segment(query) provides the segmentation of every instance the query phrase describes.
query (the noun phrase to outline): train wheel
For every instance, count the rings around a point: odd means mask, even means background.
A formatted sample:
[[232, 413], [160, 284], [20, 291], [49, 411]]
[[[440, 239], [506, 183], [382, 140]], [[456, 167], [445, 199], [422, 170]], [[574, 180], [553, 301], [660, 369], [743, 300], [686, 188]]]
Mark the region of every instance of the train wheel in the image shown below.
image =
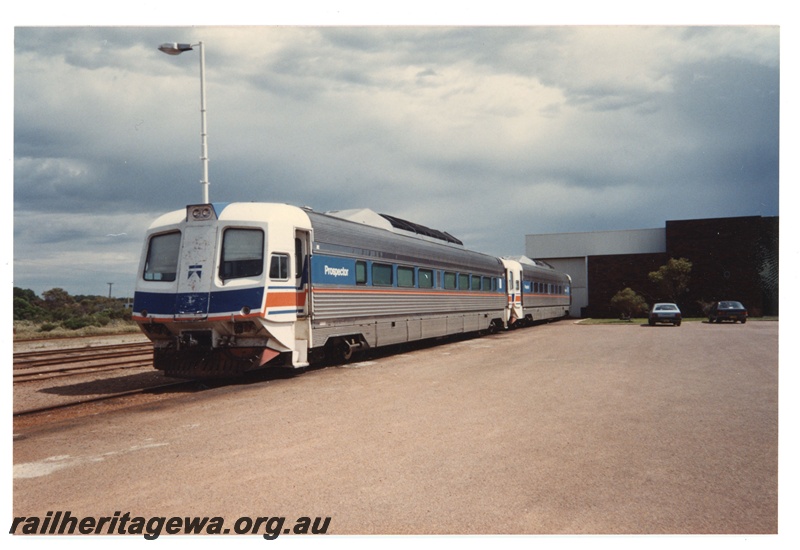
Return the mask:
[[326, 356], [331, 360], [337, 363], [347, 363], [353, 358], [359, 346], [351, 344], [347, 339], [339, 338], [327, 344], [328, 351], [326, 352]]
[[339, 355], [343, 362], [349, 362], [352, 358], [355, 352], [353, 347], [346, 341], [342, 341], [339, 346]]

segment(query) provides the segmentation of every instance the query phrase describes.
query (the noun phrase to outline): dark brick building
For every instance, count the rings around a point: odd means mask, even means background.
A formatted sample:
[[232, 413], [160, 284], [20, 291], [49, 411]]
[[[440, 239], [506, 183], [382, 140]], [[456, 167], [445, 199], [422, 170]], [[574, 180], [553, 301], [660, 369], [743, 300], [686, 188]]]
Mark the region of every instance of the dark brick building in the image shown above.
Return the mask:
[[685, 258], [693, 263], [689, 288], [678, 301], [686, 316], [703, 316], [703, 305], [722, 299], [742, 300], [753, 316], [778, 315], [778, 217], [746, 217], [667, 221], [665, 230], [651, 230], [526, 236], [526, 255], [547, 261], [570, 274], [574, 283], [573, 301], [577, 303], [572, 315], [596, 317], [612, 317], [618, 314], [610, 306], [610, 299], [620, 290], [629, 287], [643, 295], [650, 304], [662, 300], [668, 300], [648, 278], [648, 274], [666, 263], [671, 258]]
[[676, 258], [685, 257], [693, 263], [692, 277], [684, 305], [689, 311], [700, 303], [726, 299], [742, 300], [753, 316], [778, 314], [778, 217], [741, 217], [732, 218], [677, 221], [667, 221], [666, 226], [667, 256]]

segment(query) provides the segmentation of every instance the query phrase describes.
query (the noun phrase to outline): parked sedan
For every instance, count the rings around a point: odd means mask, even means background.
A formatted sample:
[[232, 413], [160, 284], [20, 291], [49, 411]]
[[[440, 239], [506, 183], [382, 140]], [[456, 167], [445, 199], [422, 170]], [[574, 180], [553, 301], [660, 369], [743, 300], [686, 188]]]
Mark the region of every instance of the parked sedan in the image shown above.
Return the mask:
[[649, 315], [648, 323], [651, 327], [657, 323], [670, 323], [676, 326], [680, 326], [682, 318], [680, 310], [676, 304], [672, 303], [656, 303], [653, 307]]
[[724, 320], [729, 320], [734, 322], [739, 321], [742, 323], [746, 322], [748, 315], [747, 309], [738, 301], [719, 301], [712, 306], [709, 312], [709, 322], [714, 322], [718, 323]]

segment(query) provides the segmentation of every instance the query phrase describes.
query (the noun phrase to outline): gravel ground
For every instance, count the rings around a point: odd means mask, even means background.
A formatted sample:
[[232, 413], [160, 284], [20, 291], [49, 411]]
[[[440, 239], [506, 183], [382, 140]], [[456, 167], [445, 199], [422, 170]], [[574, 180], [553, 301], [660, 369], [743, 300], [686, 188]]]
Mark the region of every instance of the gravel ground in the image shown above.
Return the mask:
[[778, 322], [750, 322], [743, 326], [685, 322], [681, 327], [583, 326], [563, 322], [312, 371], [290, 379], [253, 380], [108, 412], [26, 427], [15, 423], [13, 512], [16, 517], [69, 509], [73, 515], [108, 516], [119, 510], [145, 516], [219, 515], [232, 522], [240, 516], [331, 516], [330, 534], [768, 534], [778, 532]]

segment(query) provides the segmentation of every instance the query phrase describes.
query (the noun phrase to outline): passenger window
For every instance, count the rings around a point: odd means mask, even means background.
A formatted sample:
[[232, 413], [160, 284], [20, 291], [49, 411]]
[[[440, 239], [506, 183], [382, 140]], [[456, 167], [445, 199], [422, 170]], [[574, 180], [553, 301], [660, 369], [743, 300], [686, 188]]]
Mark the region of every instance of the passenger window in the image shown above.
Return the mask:
[[409, 267], [397, 267], [397, 281], [398, 287], [415, 287], [414, 276], [414, 272], [413, 268]]
[[471, 282], [471, 290], [473, 290], [477, 291], [481, 290], [481, 278], [478, 276], [473, 276]]
[[180, 249], [181, 233], [176, 231], [169, 233], [158, 235], [151, 238], [148, 249], [143, 276], [144, 280], [151, 281], [175, 281]]
[[485, 291], [491, 291], [492, 289], [492, 279], [489, 277], [482, 277], [482, 290]]
[[264, 235], [260, 229], [227, 229], [223, 235], [223, 241], [219, 275], [222, 280], [237, 278], [257, 276], [262, 274], [263, 268], [264, 253], [263, 249]]
[[356, 261], [356, 270], [355, 272], [356, 276], [356, 284], [365, 285], [367, 282], [367, 269], [366, 262], [362, 261]]
[[456, 274], [451, 272], [444, 272], [444, 289], [456, 289]]
[[393, 283], [393, 270], [391, 265], [383, 264], [373, 263], [372, 270], [372, 281], [373, 285], [386, 286], [391, 286]]
[[420, 288], [433, 288], [433, 271], [421, 269], [418, 271], [419, 285]]
[[270, 279], [277, 280], [288, 280], [289, 276], [289, 254], [275, 253], [271, 255], [269, 275]]
[[458, 282], [458, 286], [459, 290], [465, 290], [469, 289], [469, 275], [467, 274], [459, 274]]

